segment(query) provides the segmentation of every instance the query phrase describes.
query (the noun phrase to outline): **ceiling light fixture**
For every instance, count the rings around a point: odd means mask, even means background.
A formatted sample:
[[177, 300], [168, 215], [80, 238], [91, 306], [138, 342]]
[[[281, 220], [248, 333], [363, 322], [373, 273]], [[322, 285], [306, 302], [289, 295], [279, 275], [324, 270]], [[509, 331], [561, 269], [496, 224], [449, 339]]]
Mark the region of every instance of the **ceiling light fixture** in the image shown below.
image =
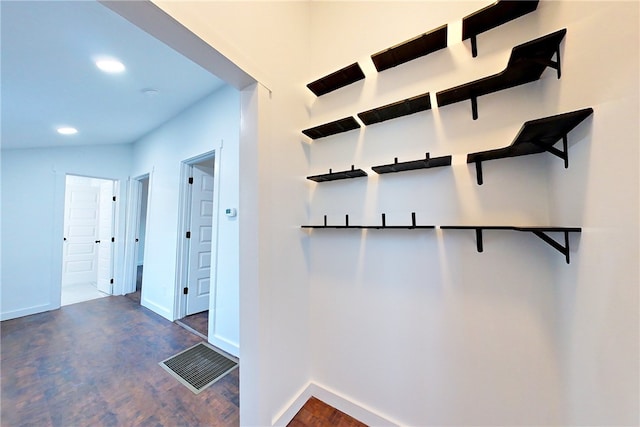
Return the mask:
[[147, 89], [143, 89], [142, 92], [143, 94], [149, 97], [153, 97], [158, 95], [159, 94], [159, 90], [151, 88], [145, 88]]
[[124, 71], [125, 67], [123, 63], [117, 60], [113, 59], [101, 59], [95, 61], [96, 66], [101, 70], [108, 73], [119, 73]]
[[58, 129], [57, 127], [57, 132], [62, 135], [72, 135], [78, 133], [78, 131], [76, 128], [70, 127], [59, 127]]

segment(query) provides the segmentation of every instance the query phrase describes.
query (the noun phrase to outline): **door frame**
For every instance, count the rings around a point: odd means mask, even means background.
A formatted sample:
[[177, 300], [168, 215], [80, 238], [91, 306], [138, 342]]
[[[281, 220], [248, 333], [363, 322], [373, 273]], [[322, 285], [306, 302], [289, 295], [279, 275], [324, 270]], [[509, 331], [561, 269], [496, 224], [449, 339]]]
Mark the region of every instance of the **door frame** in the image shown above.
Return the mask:
[[116, 261], [119, 255], [118, 245], [119, 235], [118, 231], [120, 224], [119, 220], [120, 192], [120, 180], [115, 178], [83, 174], [82, 173], [64, 172], [60, 173], [56, 172], [56, 182], [60, 184], [55, 187], [60, 189], [55, 198], [59, 200], [60, 214], [55, 217], [59, 219], [54, 226], [54, 229], [58, 230], [57, 237], [60, 243], [59, 248], [59, 257], [56, 262], [57, 266], [52, 268], [52, 274], [57, 277], [51, 290], [51, 296], [56, 308], [60, 308], [61, 304], [62, 280], [62, 264], [64, 260], [64, 237], [65, 232], [64, 227], [65, 220], [64, 217], [66, 186], [67, 176], [75, 176], [90, 179], [108, 180], [113, 182], [113, 193], [116, 198], [113, 208], [112, 229], [112, 234], [115, 238], [112, 248], [111, 265], [111, 271], [114, 279], [114, 283], [111, 287], [112, 295], [117, 295], [117, 291], [119, 285], [116, 277]]
[[139, 226], [141, 205], [140, 201], [142, 190], [141, 181], [145, 179], [149, 181], [148, 187], [146, 221], [147, 233], [145, 233], [145, 241], [148, 234], [149, 220], [151, 212], [150, 206], [152, 194], [153, 170], [151, 172], [133, 177], [129, 177], [127, 185], [127, 200], [125, 240], [124, 282], [122, 288], [122, 294], [128, 294], [136, 291], [137, 271], [137, 261], [138, 245], [135, 241]]
[[174, 319], [185, 318], [187, 298], [182, 289], [188, 285], [189, 261], [189, 241], [186, 237], [186, 232], [189, 231], [191, 208], [191, 186], [188, 181], [192, 167], [198, 163], [213, 158], [214, 162], [213, 183], [213, 201], [211, 254], [209, 312], [209, 331], [215, 330], [211, 324], [213, 318], [212, 314], [215, 309], [217, 282], [217, 262], [219, 222], [220, 211], [219, 207], [220, 189], [220, 166], [222, 142], [213, 150], [182, 161], [180, 173], [180, 188], [178, 204], [179, 213], [178, 220], [177, 251], [174, 310]]

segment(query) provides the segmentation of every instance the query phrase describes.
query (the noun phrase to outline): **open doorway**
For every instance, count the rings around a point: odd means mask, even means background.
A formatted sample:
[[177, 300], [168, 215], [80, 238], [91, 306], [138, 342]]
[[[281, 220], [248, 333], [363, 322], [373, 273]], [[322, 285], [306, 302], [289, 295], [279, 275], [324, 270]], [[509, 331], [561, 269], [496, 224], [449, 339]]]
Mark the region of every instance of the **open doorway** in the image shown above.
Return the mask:
[[137, 196], [138, 200], [139, 210], [137, 217], [136, 235], [135, 239], [136, 253], [136, 284], [135, 291], [130, 297], [140, 303], [142, 291], [145, 244], [148, 200], [149, 184], [149, 175], [145, 175], [136, 179], [140, 183]]
[[70, 175], [66, 175], [65, 180], [64, 232], [61, 298], [62, 306], [104, 297], [113, 294], [113, 268], [115, 233], [116, 182], [112, 180]]
[[215, 153], [210, 153], [183, 163], [183, 177], [185, 178], [181, 206], [183, 222], [183, 242], [179, 264], [179, 270], [183, 272], [180, 282], [181, 308], [178, 322], [206, 339], [208, 335], [209, 312], [212, 284], [212, 279], [215, 275], [212, 253], [214, 252], [217, 232], [217, 218], [214, 217], [217, 192], [215, 188]]
[[145, 246], [147, 230], [150, 181], [150, 174], [144, 174], [134, 178], [130, 178], [128, 182], [128, 191], [129, 197], [127, 207], [127, 220], [126, 241], [131, 243], [126, 245], [125, 254], [126, 264], [125, 271], [125, 282], [123, 288], [124, 294], [129, 298], [140, 304], [142, 300], [143, 277], [144, 273]]

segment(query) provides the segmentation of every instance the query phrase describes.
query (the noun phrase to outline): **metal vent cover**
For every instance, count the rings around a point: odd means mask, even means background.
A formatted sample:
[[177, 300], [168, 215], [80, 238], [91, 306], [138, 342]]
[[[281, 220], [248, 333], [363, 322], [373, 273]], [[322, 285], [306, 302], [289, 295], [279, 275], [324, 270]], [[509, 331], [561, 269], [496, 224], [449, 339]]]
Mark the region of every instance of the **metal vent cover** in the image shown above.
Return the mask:
[[159, 363], [162, 368], [164, 369], [194, 393], [197, 394], [212, 384], [237, 367], [238, 362], [229, 358], [205, 343], [201, 342]]

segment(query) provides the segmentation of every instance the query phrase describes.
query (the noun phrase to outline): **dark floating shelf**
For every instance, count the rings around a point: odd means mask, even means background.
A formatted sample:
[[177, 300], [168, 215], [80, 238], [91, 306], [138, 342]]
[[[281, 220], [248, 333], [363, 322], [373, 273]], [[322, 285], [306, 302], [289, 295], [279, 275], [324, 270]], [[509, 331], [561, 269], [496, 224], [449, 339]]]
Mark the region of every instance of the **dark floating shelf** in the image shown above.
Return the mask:
[[386, 225], [386, 217], [385, 212], [381, 214], [381, 225], [349, 225], [349, 215], [345, 215], [345, 224], [341, 225], [327, 225], [327, 216], [324, 214], [324, 221], [323, 225], [304, 225], [300, 228], [324, 229], [328, 228], [339, 229], [433, 229], [436, 227], [432, 225], [417, 225], [416, 222], [415, 212], [412, 212], [412, 221], [411, 225], [395, 226], [390, 226]]
[[[570, 263], [569, 233], [580, 233], [582, 228], [574, 227], [527, 227], [505, 226], [440, 226], [441, 229], [475, 230], [476, 234], [477, 248], [477, 252], [483, 252], [483, 243], [482, 236], [483, 230], [507, 230], [532, 233], [557, 250], [565, 256], [567, 265]], [[564, 245], [558, 242], [545, 233], [563, 233], [564, 237]]]
[[538, 0], [532, 1], [526, 0], [512, 1], [498, 0], [492, 4], [469, 15], [463, 18], [462, 23], [462, 40], [471, 39], [472, 54], [473, 58], [477, 56], [477, 35], [506, 23], [536, 10], [538, 4]]
[[328, 174], [324, 174], [311, 176], [308, 176], [307, 179], [317, 182], [322, 182], [338, 180], [354, 178], [367, 176], [367, 173], [361, 169], [355, 169], [353, 165], [352, 165], [351, 169], [346, 171], [334, 172], [330, 169]]
[[[565, 168], [568, 168], [568, 147], [567, 134], [593, 113], [593, 108], [579, 110], [539, 119], [525, 122], [510, 146], [498, 149], [472, 153], [467, 155], [467, 163], [475, 163], [476, 167], [477, 181], [480, 186], [483, 182], [482, 165], [483, 161], [541, 153], [546, 151], [564, 160]], [[561, 138], [563, 142], [563, 150], [553, 147]]]
[[348, 66], [308, 84], [307, 87], [318, 97], [348, 85], [365, 78], [365, 75], [357, 62]]
[[[477, 97], [521, 85], [538, 80], [547, 66], [556, 69], [558, 80], [561, 76], [560, 51], [560, 44], [566, 33], [566, 28], [515, 47], [512, 50], [506, 69], [497, 74], [436, 93], [437, 102], [440, 107], [470, 99], [472, 107], [472, 115], [474, 120], [478, 119], [477, 104]], [[551, 60], [555, 54], [556, 60]]]
[[302, 131], [303, 134], [313, 139], [317, 139], [340, 133], [341, 133], [356, 129], [361, 127], [354, 117], [350, 116], [336, 121], [331, 122], [311, 128]]
[[445, 156], [434, 158], [430, 158], [429, 153], [426, 153], [425, 159], [397, 163], [399, 159], [395, 158], [394, 163], [385, 165], [376, 166], [372, 167], [373, 171], [379, 174], [393, 173], [419, 169], [424, 169], [451, 165], [452, 156]]
[[372, 55], [371, 58], [378, 72], [385, 70], [429, 54], [447, 47], [447, 24], [433, 30], [401, 43]]
[[400, 117], [431, 109], [430, 95], [427, 91], [427, 93], [413, 97], [390, 104], [370, 110], [364, 112], [358, 113], [358, 117], [363, 121], [365, 125], [369, 125]]

